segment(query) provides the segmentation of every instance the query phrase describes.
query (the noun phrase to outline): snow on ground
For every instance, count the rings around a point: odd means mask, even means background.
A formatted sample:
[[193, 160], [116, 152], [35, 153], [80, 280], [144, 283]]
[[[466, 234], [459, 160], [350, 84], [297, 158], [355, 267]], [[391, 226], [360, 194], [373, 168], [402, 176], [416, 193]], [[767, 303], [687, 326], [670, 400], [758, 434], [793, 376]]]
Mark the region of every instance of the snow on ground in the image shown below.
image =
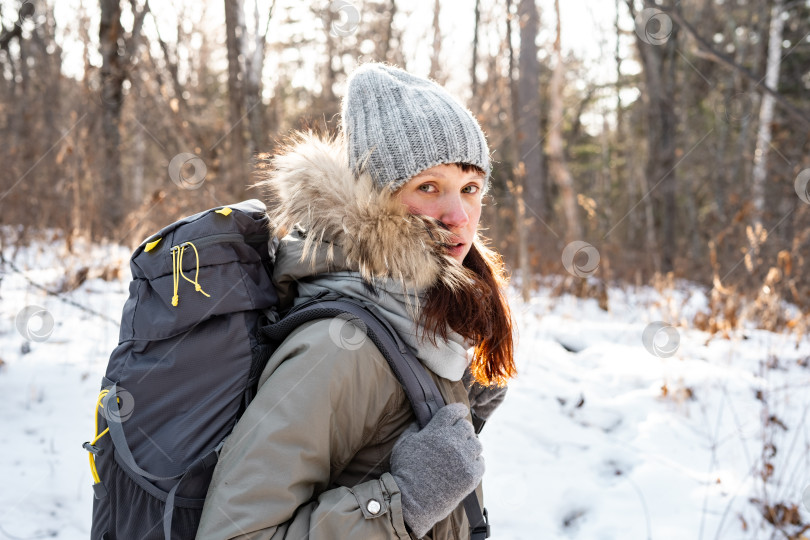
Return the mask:
[[[65, 278], [85, 265], [126, 264], [128, 254], [120, 248], [79, 246], [75, 255], [66, 254], [62, 244], [56, 242], [20, 250], [12, 260], [25, 276], [4, 267], [0, 272], [0, 356], [4, 363], [0, 369], [0, 486], [0, 538], [23, 539], [45, 538], [88, 539], [92, 501], [91, 477], [87, 453], [80, 445], [91, 438], [93, 429], [93, 409], [108, 356], [118, 341], [118, 326], [63, 302], [33, 287], [25, 278], [56, 290]], [[106, 282], [99, 279], [89, 280], [66, 297], [114, 319], [119, 319], [127, 292], [129, 272], [127, 267], [124, 281]], [[15, 320], [18, 313], [29, 305], [39, 305], [53, 316], [53, 332], [47, 340], [26, 342], [16, 328]], [[34, 317], [29, 328], [33, 332], [41, 331], [42, 318]], [[8, 248], [3, 255], [9, 259], [14, 253]], [[23, 347], [31, 350], [24, 355]]]
[[[773, 528], [765, 526], [750, 498], [798, 506], [803, 522], [810, 522], [810, 511], [802, 505], [802, 490], [810, 484], [810, 437], [807, 414], [810, 405], [808, 357], [810, 342], [762, 331], [748, 330], [728, 341], [689, 328], [678, 328], [680, 340], [676, 354], [666, 359], [650, 353], [641, 342], [645, 326], [672, 312], [673, 296], [687, 321], [706, 303], [702, 292], [695, 286], [664, 298], [653, 290], [610, 290], [610, 312], [601, 311], [595, 301], [570, 297], [550, 298], [541, 291], [528, 305], [513, 304], [521, 330], [518, 351], [519, 376], [510, 386], [509, 396], [482, 433], [487, 469], [485, 484], [492, 524], [498, 538], [667, 539], [770, 539]], [[762, 481], [763, 458], [775, 468], [766, 487]]]
[[[764, 521], [753, 499], [798, 508], [798, 519], [810, 523], [810, 511], [802, 505], [802, 492], [810, 483], [810, 437], [807, 414], [810, 407], [810, 341], [748, 328], [725, 340], [684, 326], [707, 302], [700, 287], [683, 283], [663, 294], [649, 288], [609, 289], [610, 312], [600, 310], [595, 300], [550, 296], [551, 286], [540, 289], [530, 303], [512, 302], [519, 328], [518, 377], [510, 385], [509, 396], [482, 432], [487, 468], [484, 483], [493, 539], [753, 539], [782, 538]], [[127, 250], [111, 246], [81, 246], [68, 255], [58, 241], [5, 253], [25, 275], [5, 267], [0, 274], [0, 436], [0, 538], [27, 539], [51, 537], [65, 540], [89, 537], [92, 496], [88, 456], [81, 446], [93, 433], [93, 407], [107, 359], [118, 340], [118, 326], [34, 288], [27, 279], [54, 288], [83, 265], [120, 264], [123, 278], [110, 282], [92, 277], [64, 297], [117, 320], [128, 292]], [[18, 313], [29, 305], [39, 305], [53, 316], [54, 330], [46, 341], [26, 343], [14, 324]], [[674, 356], [665, 355], [667, 332], [663, 331], [645, 345], [642, 336], [650, 322], [681, 322], [674, 331], [680, 341]], [[36, 333], [38, 318], [28, 328]]]

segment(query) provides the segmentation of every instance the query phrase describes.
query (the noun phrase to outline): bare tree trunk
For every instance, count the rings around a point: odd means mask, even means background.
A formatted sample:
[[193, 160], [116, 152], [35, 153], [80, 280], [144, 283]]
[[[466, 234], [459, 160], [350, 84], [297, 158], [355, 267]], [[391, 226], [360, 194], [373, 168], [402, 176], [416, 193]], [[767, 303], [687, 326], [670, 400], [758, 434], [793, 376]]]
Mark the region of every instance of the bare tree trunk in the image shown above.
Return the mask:
[[123, 59], [119, 51], [119, 40], [123, 40], [123, 30], [121, 22], [121, 11], [120, 0], [100, 0], [101, 13], [99, 31], [99, 40], [102, 58], [101, 78], [102, 128], [103, 135], [102, 148], [103, 159], [102, 176], [107, 221], [113, 227], [117, 227], [122, 223], [124, 215], [124, 196], [123, 177], [121, 168], [120, 137], [119, 129], [123, 99], [122, 88], [125, 77]]
[[397, 10], [396, 0], [390, 0], [389, 9], [388, 7], [389, 18], [388, 23], [386, 26], [386, 33], [381, 45], [381, 49], [378, 57], [383, 61], [389, 61], [389, 57], [392, 47], [392, 43], [394, 35], [393, 23]]
[[[601, 165], [600, 172], [598, 176], [599, 182], [599, 187], [597, 192], [600, 201], [610, 201], [612, 180], [613, 176], [611, 166], [613, 155], [610, 138], [611, 134], [608, 117], [608, 112], [605, 107], [602, 112], [603, 121], [602, 124], [602, 130], [599, 137], [601, 149]], [[608, 223], [600, 223], [600, 230], [610, 230], [601, 228]], [[604, 213], [606, 216], [611, 211], [608, 207]]]
[[102, 56], [101, 83], [102, 132], [103, 136], [102, 146], [103, 164], [101, 176], [103, 184], [105, 219], [108, 226], [117, 227], [121, 225], [125, 216], [127, 198], [121, 161], [121, 143], [120, 128], [123, 103], [123, 83], [127, 78], [132, 59], [136, 55], [141, 31], [147, 9], [146, 4], [139, 10], [132, 1], [134, 17], [131, 34], [125, 35], [122, 25], [120, 0], [100, 0], [99, 44]]
[[91, 40], [89, 32], [90, 18], [87, 14], [83, 5], [83, 2], [80, 0], [79, 5], [78, 33], [82, 41], [83, 60], [83, 85], [86, 90], [88, 87], [91, 69], [90, 57], [89, 53]]
[[[83, 214], [88, 211], [87, 207], [82, 205], [82, 179], [84, 172], [81, 167], [81, 159], [77, 150], [74, 155], [71, 161], [71, 194], [70, 221], [70, 228], [68, 232], [68, 237], [72, 237], [81, 231], [83, 224], [81, 219]], [[74, 134], [71, 138], [74, 143], [81, 138]]]
[[[661, 251], [659, 247], [658, 236], [655, 225], [655, 218], [652, 198], [649, 196], [650, 186], [646, 176], [645, 168], [637, 152], [628, 150], [627, 155], [631, 186], [631, 193], [637, 198], [628, 202], [628, 209], [632, 208], [638, 200], [642, 201], [644, 212], [642, 229], [644, 233], [644, 247], [651, 257], [654, 271], [660, 273], [662, 269]], [[634, 115], [643, 113], [638, 110]], [[628, 136], [628, 144], [630, 144], [630, 136]]]
[[337, 100], [334, 94], [334, 86], [336, 79], [336, 74], [332, 63], [337, 54], [336, 36], [331, 31], [333, 25], [338, 19], [338, 11], [330, 8], [325, 12], [326, 22], [326, 58], [323, 71], [322, 88], [320, 99], [319, 111], [331, 117], [336, 111], [334, 108]]
[[[617, 109], [616, 124], [616, 143], [618, 150], [625, 158], [628, 189], [628, 200], [626, 209], [632, 208], [639, 199], [642, 203], [643, 213], [640, 217], [634, 212], [630, 211], [628, 218], [630, 225], [627, 229], [627, 233], [625, 242], [630, 245], [641, 240], [647, 253], [651, 254], [654, 271], [661, 272], [661, 262], [657, 244], [652, 198], [648, 196], [649, 188], [640, 159], [641, 152], [637, 151], [640, 146], [633, 139], [634, 130], [629, 127], [636, 123], [635, 118], [640, 113], [628, 108], [629, 122], [625, 120], [625, 114], [619, 88], [616, 94], [616, 105]], [[616, 61], [616, 80], [620, 81], [622, 77], [621, 68], [622, 58], [620, 52], [619, 39], [622, 32], [619, 21], [619, 12], [620, 0], [615, 0], [616, 13], [614, 22], [616, 30], [616, 41], [614, 54]], [[619, 182], [621, 174], [618, 169], [615, 173]], [[638, 230], [643, 233], [639, 239]]]
[[245, 30], [242, 0], [225, 0], [226, 38], [228, 62], [228, 79], [230, 134], [229, 133], [230, 145], [228, 162], [230, 183], [234, 189], [243, 190], [247, 182], [245, 174], [245, 146], [244, 127], [242, 123], [244, 112], [244, 99], [241, 75], [243, 71], [239, 58], [242, 47], [242, 40], [245, 36]]
[[[36, 73], [37, 78], [41, 81], [38, 86], [39, 100], [38, 108], [45, 126], [58, 126], [63, 93], [61, 89], [61, 79], [60, 75], [62, 50], [56, 38], [56, 22], [52, 7], [45, 7], [45, 15], [42, 21], [31, 34], [29, 42], [35, 47], [36, 61], [39, 67]], [[60, 178], [63, 174], [57, 164], [57, 152], [47, 152], [39, 158], [37, 167], [38, 173], [50, 178]], [[39, 197], [44, 210], [43, 217], [55, 225], [53, 221], [47, 219], [46, 214], [53, 214], [54, 209], [61, 208], [64, 202], [64, 194], [57, 190], [48, 190]]]
[[[658, 247], [662, 252], [662, 272], [670, 272], [673, 268], [673, 256], [677, 247], [675, 240], [675, 187], [676, 183], [675, 164], [675, 128], [676, 124], [675, 113], [676, 107], [673, 75], [675, 50], [677, 38], [676, 26], [661, 44], [651, 44], [644, 41], [641, 36], [643, 32], [636, 32], [636, 41], [642, 63], [647, 90], [642, 94], [646, 97], [648, 152], [646, 171], [646, 181], [653, 191], [659, 184], [662, 195], [661, 206], [663, 246]], [[636, 17], [636, 11], [632, 0], [626, 0], [631, 16]]]
[[[615, 13], [614, 26], [616, 33], [616, 39], [614, 53], [614, 60], [616, 64], [616, 80], [618, 85], [622, 78], [621, 68], [622, 64], [622, 56], [620, 50], [620, 39], [622, 31], [620, 24], [620, 19], [619, 15], [620, 9], [620, 0], [615, 0]], [[621, 95], [621, 87], [617, 87], [616, 96], [616, 124], [617, 142], [619, 142], [619, 136], [621, 132], [621, 128], [623, 116], [623, 109]]]
[[[391, 44], [388, 49], [386, 57], [388, 61], [403, 68], [407, 68], [407, 63], [402, 45], [403, 41], [403, 29], [394, 29], [392, 24], [388, 29], [391, 30]], [[392, 8], [397, 8], [396, 4], [392, 1]], [[393, 13], [391, 19], [393, 24]], [[397, 46], [393, 46], [395, 42]]]
[[[524, 190], [525, 167], [520, 163], [519, 144], [516, 136], [511, 145], [511, 160], [514, 165], [512, 171], [513, 175], [512, 190], [515, 202], [515, 222], [517, 237], [518, 268], [521, 276], [521, 294], [524, 301], [529, 302], [531, 290], [531, 280], [528, 247], [528, 234], [525, 209]], [[509, 53], [509, 83], [511, 102], [511, 124], [517, 127], [519, 116], [519, 94], [514, 75], [515, 69], [514, 53], [511, 36], [511, 0], [506, 0], [507, 14], [506, 20], [507, 24], [506, 43]]]
[[[615, 16], [614, 23], [616, 42], [615, 40], [614, 58], [616, 65], [616, 74], [617, 88], [615, 93], [616, 97], [616, 122], [614, 136], [614, 150], [612, 158], [608, 165], [611, 177], [615, 179], [617, 185], [628, 184], [632, 182], [629, 165], [625, 158], [624, 115], [621, 93], [622, 87], [621, 83], [622, 79], [622, 55], [620, 49], [621, 30], [620, 21], [620, 0], [615, 0]], [[612, 205], [608, 205], [602, 214], [607, 223], [602, 224], [609, 227], [608, 223], [613, 223]], [[612, 163], [620, 163], [625, 162], [625, 171], [628, 175], [623, 178], [621, 166], [612, 167]]]
[[563, 121], [564, 117], [563, 88], [563, 78], [565, 67], [562, 59], [561, 44], [561, 30], [559, 4], [559, 0], [555, 0], [555, 10], [557, 19], [556, 28], [556, 37], [554, 45], [555, 65], [550, 83], [549, 94], [550, 105], [549, 116], [550, 127], [548, 137], [549, 169], [551, 175], [559, 188], [567, 225], [565, 237], [568, 242], [582, 239], [583, 233], [577, 210], [576, 195], [571, 174], [566, 164], [563, 145]]
[[[774, 110], [774, 97], [770, 94], [765, 94], [762, 98], [760, 108], [756, 147], [754, 159], [752, 194], [754, 209], [753, 221], [755, 226], [760, 225], [763, 217], [765, 185], [767, 175], [768, 151], [772, 138], [771, 127]], [[784, 20], [782, 16], [784, 8], [784, 0], [774, 0], [771, 12], [765, 82], [766, 86], [778, 90]]]
[[[749, 158], [753, 149], [752, 115], [746, 110], [733, 111], [723, 123], [722, 152], [718, 155], [726, 155], [726, 146], [730, 140], [735, 128], [737, 133], [735, 146], [731, 153], [731, 166], [722, 168], [726, 171], [725, 182], [717, 182], [718, 186], [729, 186], [742, 182], [746, 185], [750, 183], [751, 173], [749, 165], [754, 160]], [[747, 4], [747, 18], [743, 23], [743, 27], [751, 28], [752, 36], [742, 39], [738, 38], [735, 29], [740, 26], [738, 22], [729, 17], [727, 29], [730, 35], [735, 36], [735, 63], [748, 63], [753, 66], [761, 65], [765, 41], [762, 37], [761, 20], [765, 18], [765, 11], [759, 7], [752, 4]], [[742, 97], [750, 96], [753, 101], [753, 94], [745, 93], [744, 78], [740, 70], [733, 70], [729, 73], [728, 82], [728, 89], [733, 92], [732, 96]], [[734, 107], [734, 103], [730, 102], [729, 107]], [[742, 114], [741, 120], [736, 116]]]
[[[526, 176], [524, 186], [525, 203], [529, 212], [540, 220], [545, 220], [545, 180], [543, 176], [543, 147], [540, 134], [540, 94], [538, 90], [540, 78], [540, 66], [536, 42], [539, 26], [539, 18], [535, 0], [520, 0], [518, 8], [518, 16], [520, 23], [520, 45], [518, 99], [519, 99], [518, 136], [521, 160], [525, 165]], [[534, 230], [539, 224], [535, 222]]]
[[471, 81], [472, 103], [478, 103], [477, 98], [477, 77], [476, 73], [479, 35], [480, 13], [480, 0], [476, 0], [474, 11], [475, 19], [472, 54], [471, 73]]
[[[267, 32], [276, 2], [271, 5], [266, 26], [264, 32], [260, 32], [260, 22], [258, 0], [254, 0], [254, 19], [255, 23], [253, 37], [253, 47], [251, 51], [245, 50], [243, 54], [245, 61], [245, 108], [248, 119], [249, 130], [248, 145], [248, 152], [251, 157], [265, 146], [264, 107], [262, 103], [262, 90], [261, 77], [265, 54]], [[247, 38], [242, 42], [247, 44]]]
[[135, 206], [139, 205], [143, 202], [145, 193], [144, 178], [144, 165], [146, 158], [146, 148], [144, 130], [138, 129], [132, 134], [133, 140], [133, 150], [134, 156], [132, 173], [131, 178], [131, 199]]
[[429, 77], [440, 83], [443, 83], [443, 75], [440, 66], [441, 39], [440, 22], [440, 0], [435, 0], [434, 7], [433, 28], [434, 34]]

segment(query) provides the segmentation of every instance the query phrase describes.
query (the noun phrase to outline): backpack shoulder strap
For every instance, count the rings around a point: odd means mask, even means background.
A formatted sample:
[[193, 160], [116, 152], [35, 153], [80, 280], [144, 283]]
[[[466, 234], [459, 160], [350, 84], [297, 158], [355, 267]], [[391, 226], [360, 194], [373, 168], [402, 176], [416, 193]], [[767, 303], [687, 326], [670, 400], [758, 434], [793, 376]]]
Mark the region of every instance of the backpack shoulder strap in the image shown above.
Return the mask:
[[[445, 403], [434, 381], [423, 366], [373, 304], [368, 304], [352, 299], [335, 295], [318, 296], [293, 308], [279, 322], [261, 328], [261, 333], [266, 337], [276, 342], [281, 342], [295, 329], [306, 322], [314, 320], [349, 315], [348, 321], [359, 321], [355, 324], [361, 327], [383, 355], [402, 386], [417, 418], [420, 428], [424, 428], [433, 416]], [[485, 508], [483, 513], [474, 490], [464, 499], [464, 505], [470, 525], [471, 540], [482, 540], [491, 536]]]
[[445, 405], [444, 401], [435, 383], [418, 360], [384, 319], [371, 311], [372, 307], [350, 299], [332, 300], [327, 297], [308, 302], [297, 306], [278, 322], [261, 329], [264, 335], [276, 342], [281, 342], [294, 330], [306, 322], [318, 319], [343, 316], [365, 330], [366, 334], [382, 353], [402, 386], [415, 412], [420, 428], [424, 427], [438, 410]]

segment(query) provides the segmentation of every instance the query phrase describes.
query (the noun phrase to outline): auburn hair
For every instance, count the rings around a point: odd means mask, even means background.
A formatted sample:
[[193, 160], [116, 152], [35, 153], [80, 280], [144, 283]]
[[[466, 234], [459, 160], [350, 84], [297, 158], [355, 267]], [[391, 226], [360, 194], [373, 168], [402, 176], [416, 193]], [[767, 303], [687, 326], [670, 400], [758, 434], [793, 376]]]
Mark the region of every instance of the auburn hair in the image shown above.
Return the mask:
[[[462, 264], [467, 271], [468, 282], [457, 288], [440, 282], [428, 290], [420, 311], [421, 322], [427, 336], [434, 341], [437, 336], [447, 340], [449, 328], [475, 344], [470, 373], [476, 381], [486, 386], [495, 385], [502, 386], [517, 373], [514, 361], [513, 324], [511, 313], [505, 293], [508, 277], [502, 257], [495, 251], [487, 246], [485, 239], [478, 235]], [[476, 171], [484, 173], [478, 167], [467, 164], [458, 164], [464, 172]]]

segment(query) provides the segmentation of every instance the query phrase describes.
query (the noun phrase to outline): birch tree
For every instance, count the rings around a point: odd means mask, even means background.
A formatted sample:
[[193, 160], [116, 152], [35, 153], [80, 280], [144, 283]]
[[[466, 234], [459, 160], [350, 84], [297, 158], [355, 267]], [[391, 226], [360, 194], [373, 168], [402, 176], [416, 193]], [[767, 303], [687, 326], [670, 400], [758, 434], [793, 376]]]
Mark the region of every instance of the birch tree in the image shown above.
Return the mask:
[[478, 103], [477, 98], [478, 85], [476, 71], [477, 65], [478, 49], [480, 20], [480, 0], [475, 0], [474, 15], [474, 25], [472, 51], [471, 74], [471, 83], [472, 103]]
[[[771, 125], [773, 120], [775, 99], [772, 95], [767, 93], [762, 96], [760, 108], [752, 180], [752, 194], [754, 210], [754, 228], [761, 227], [762, 214], [764, 207], [764, 201], [765, 185], [767, 174], [768, 154], [772, 136]], [[783, 14], [784, 10], [784, 0], [775, 0], [771, 10], [765, 82], [767, 87], [777, 90], [780, 72], [782, 41], [784, 22]]]
[[441, 84], [445, 81], [440, 66], [441, 40], [440, 17], [440, 4], [439, 0], [435, 0], [433, 15], [433, 41], [429, 76]]

